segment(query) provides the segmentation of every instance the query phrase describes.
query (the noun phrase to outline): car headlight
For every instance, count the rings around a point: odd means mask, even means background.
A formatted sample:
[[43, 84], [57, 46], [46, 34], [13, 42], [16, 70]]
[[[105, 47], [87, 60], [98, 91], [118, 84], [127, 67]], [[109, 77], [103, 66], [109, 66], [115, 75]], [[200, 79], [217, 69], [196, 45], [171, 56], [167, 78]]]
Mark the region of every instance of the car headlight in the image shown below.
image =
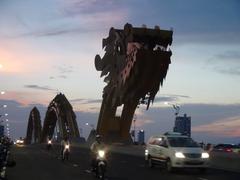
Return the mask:
[[185, 158], [184, 154], [181, 152], [176, 152], [175, 155], [176, 158]]
[[201, 157], [205, 159], [208, 158], [209, 158], [209, 154], [207, 152], [203, 152], [201, 156]]
[[99, 157], [102, 158], [105, 156], [105, 152], [101, 150], [99, 150], [98, 153]]
[[148, 150], [146, 148], [145, 152], [145, 156], [148, 156]]

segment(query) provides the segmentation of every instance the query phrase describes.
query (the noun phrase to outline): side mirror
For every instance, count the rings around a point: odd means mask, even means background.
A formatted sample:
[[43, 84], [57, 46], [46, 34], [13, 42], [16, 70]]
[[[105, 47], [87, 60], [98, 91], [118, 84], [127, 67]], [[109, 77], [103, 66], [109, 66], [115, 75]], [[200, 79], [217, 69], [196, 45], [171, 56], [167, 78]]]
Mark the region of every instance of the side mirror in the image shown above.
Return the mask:
[[166, 144], [164, 144], [163, 147], [168, 148], [168, 145]]
[[168, 145], [165, 143], [164, 143], [161, 145], [160, 146], [167, 148], [168, 148]]

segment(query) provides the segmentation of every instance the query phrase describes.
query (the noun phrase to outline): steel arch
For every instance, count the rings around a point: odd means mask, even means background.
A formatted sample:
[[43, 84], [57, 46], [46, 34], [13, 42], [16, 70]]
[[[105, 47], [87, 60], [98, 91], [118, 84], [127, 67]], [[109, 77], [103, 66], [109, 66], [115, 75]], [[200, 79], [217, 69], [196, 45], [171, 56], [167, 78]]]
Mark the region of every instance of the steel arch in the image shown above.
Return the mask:
[[80, 138], [80, 136], [78, 126], [76, 120], [76, 116], [71, 105], [65, 96], [65, 95], [60, 93], [51, 101], [48, 107], [45, 118], [42, 132], [41, 141], [41, 142], [45, 142], [49, 136], [51, 139], [55, 131], [54, 130], [57, 126], [58, 128], [58, 136], [60, 136], [60, 138], [64, 138], [75, 139]]

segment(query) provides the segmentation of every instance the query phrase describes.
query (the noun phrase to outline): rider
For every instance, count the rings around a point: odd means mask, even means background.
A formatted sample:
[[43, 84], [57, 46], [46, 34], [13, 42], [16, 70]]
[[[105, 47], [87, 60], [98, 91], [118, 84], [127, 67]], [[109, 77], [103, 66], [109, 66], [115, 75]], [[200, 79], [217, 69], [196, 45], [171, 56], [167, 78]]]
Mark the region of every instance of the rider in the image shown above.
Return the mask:
[[51, 138], [49, 135], [47, 138], [47, 144], [51, 144], [52, 139]]
[[96, 159], [98, 151], [98, 150], [102, 150], [105, 149], [105, 146], [103, 142], [102, 143], [102, 139], [101, 135], [99, 135], [97, 134], [95, 138], [95, 140], [92, 144], [90, 148], [92, 156], [92, 159], [91, 164], [94, 171], [94, 167], [96, 166]]
[[67, 137], [65, 137], [61, 142], [61, 154], [64, 152], [65, 148], [66, 145], [70, 145], [70, 143]]

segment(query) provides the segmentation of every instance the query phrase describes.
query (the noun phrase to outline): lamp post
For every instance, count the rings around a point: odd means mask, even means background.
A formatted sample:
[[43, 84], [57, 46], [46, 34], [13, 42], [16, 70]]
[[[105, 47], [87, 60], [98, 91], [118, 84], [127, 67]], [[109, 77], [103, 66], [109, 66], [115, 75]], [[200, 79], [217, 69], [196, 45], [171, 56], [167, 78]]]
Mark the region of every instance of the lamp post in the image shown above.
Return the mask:
[[[89, 127], [90, 126], [91, 127], [90, 134], [93, 129], [94, 131], [94, 124], [89, 124], [88, 122], [84, 124]], [[83, 134], [83, 133], [82, 132], [82, 134]]]
[[136, 141], [136, 136], [135, 138], [136, 134], [136, 124], [137, 116], [138, 115], [134, 114], [133, 125], [133, 130], [134, 128], [133, 133], [133, 138], [134, 144]]
[[165, 105], [170, 105], [174, 108], [175, 112], [176, 113], [174, 113], [176, 117], [178, 115], [180, 110], [180, 106], [176, 104], [173, 104], [168, 102], [164, 102]]
[[6, 108], [8, 106], [4, 104], [5, 105], [1, 105], [1, 108]]

